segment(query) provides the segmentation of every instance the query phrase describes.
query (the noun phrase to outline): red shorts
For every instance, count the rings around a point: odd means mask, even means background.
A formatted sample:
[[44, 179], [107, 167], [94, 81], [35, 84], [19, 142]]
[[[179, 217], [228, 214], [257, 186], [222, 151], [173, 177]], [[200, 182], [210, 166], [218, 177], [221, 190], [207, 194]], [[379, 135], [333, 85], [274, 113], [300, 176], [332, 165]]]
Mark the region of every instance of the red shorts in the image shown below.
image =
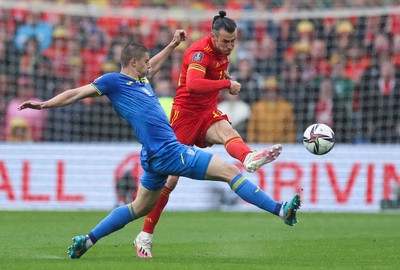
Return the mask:
[[217, 109], [210, 110], [201, 112], [181, 111], [173, 108], [171, 112], [171, 116], [170, 121], [179, 142], [191, 146], [195, 145], [199, 147], [204, 148], [213, 145], [206, 142], [206, 133], [210, 126], [217, 121], [226, 120], [229, 122], [229, 120], [227, 116]]

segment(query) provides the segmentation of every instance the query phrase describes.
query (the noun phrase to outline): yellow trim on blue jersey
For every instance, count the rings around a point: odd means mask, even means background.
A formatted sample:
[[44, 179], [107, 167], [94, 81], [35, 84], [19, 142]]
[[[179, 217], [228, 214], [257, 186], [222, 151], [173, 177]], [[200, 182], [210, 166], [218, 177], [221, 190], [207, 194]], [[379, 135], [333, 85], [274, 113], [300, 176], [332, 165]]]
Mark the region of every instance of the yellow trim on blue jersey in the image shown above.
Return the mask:
[[96, 92], [100, 95], [102, 95], [101, 91], [92, 83], [90, 84], [95, 88]]
[[182, 153], [180, 154], [181, 158], [182, 164], [185, 164], [184, 158]]
[[235, 191], [236, 191], [236, 190], [241, 183], [247, 179], [243, 176], [242, 177], [238, 179], [232, 187], [232, 190]]
[[146, 84], [150, 83], [148, 82], [150, 81], [146, 78], [148, 77], [144, 77], [140, 79], [140, 81], [145, 83]]
[[139, 81], [139, 77], [133, 77], [126, 74], [122, 72], [120, 72], [120, 73], [133, 79], [137, 81]]
[[148, 81], [147, 77], [143, 77], [139, 79], [139, 77], [133, 77], [126, 74], [122, 72], [119, 72], [122, 74], [135, 80], [135, 81], [139, 81], [147, 84], [148, 82], [149, 84], [149, 79]]

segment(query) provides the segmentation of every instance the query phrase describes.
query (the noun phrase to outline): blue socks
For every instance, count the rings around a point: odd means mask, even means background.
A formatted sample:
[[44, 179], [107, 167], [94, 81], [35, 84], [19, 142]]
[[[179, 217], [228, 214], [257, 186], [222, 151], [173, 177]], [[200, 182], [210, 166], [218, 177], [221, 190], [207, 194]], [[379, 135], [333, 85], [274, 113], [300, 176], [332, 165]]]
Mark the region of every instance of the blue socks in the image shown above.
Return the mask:
[[127, 205], [123, 205], [115, 209], [99, 223], [96, 226], [88, 235], [93, 244], [94, 244], [103, 237], [108, 235], [111, 233], [123, 228], [127, 224], [137, 218], [137, 217], [133, 210], [132, 203]]
[[230, 185], [232, 190], [237, 194], [244, 200], [262, 209], [274, 214], [278, 216], [280, 210], [282, 206], [281, 203], [277, 202], [270, 197], [262, 190], [257, 186], [245, 178], [242, 174], [238, 174], [232, 181]]

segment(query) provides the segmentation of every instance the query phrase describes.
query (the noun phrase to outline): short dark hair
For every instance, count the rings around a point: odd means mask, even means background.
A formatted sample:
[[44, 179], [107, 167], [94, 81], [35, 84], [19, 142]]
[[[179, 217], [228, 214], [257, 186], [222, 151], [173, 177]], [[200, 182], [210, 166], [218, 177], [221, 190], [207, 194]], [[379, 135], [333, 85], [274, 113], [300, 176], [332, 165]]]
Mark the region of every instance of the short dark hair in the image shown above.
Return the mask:
[[236, 29], [237, 26], [236, 23], [233, 19], [226, 17], [226, 11], [222, 10], [220, 12], [219, 10], [219, 15], [214, 16], [212, 24], [212, 31], [216, 33], [218, 33], [221, 28], [222, 28], [229, 33], [233, 33]]
[[122, 48], [120, 60], [121, 60], [121, 66], [124, 67], [128, 66], [129, 63], [132, 58], [141, 59], [144, 55], [145, 53], [149, 53], [149, 50], [145, 46], [138, 43], [136, 43], [132, 42], [127, 44]]

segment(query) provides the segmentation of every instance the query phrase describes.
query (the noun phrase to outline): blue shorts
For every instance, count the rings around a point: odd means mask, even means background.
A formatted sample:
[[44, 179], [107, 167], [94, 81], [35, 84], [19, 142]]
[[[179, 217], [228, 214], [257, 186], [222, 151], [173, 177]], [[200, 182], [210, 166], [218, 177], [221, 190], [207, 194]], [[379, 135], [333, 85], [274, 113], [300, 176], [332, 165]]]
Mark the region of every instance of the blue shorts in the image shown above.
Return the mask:
[[187, 146], [177, 142], [177, 143], [170, 144], [158, 151], [157, 154], [152, 157], [149, 162], [142, 161], [142, 166], [144, 169], [144, 173], [141, 179], [141, 183], [147, 190], [158, 190], [163, 188], [169, 175], [183, 176], [194, 179], [203, 180], [212, 157], [212, 154], [195, 148], [191, 146]]

